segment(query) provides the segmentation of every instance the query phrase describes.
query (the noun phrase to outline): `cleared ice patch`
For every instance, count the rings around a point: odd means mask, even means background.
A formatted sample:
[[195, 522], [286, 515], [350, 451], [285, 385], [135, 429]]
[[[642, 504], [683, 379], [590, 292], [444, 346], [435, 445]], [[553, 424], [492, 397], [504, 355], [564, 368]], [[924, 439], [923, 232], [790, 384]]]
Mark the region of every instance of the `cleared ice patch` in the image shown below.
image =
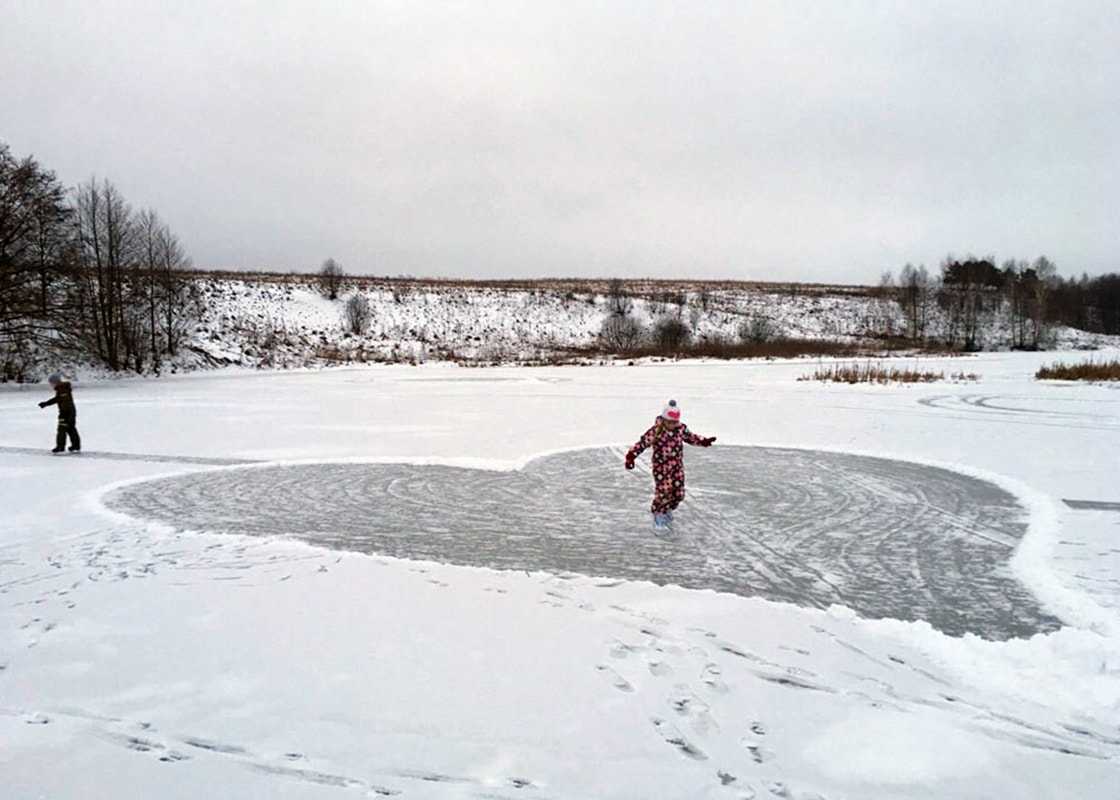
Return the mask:
[[1007, 563], [1027, 528], [1025, 512], [1012, 494], [986, 481], [928, 465], [839, 453], [787, 449], [724, 446], [686, 451], [689, 493], [670, 538], [652, 537], [648, 509], [652, 481], [648, 474], [625, 472], [618, 448], [597, 448], [547, 455], [514, 472], [428, 464], [380, 463], [319, 463], [218, 470], [162, 478], [119, 488], [104, 499], [111, 509], [183, 528], [255, 535], [285, 535], [326, 547], [406, 558], [512, 570], [542, 570], [614, 577], [755, 596], [812, 607], [848, 606], [867, 618], [922, 619], [949, 635], [973, 634], [999, 640], [1055, 630], [1060, 626], [1013, 577]]

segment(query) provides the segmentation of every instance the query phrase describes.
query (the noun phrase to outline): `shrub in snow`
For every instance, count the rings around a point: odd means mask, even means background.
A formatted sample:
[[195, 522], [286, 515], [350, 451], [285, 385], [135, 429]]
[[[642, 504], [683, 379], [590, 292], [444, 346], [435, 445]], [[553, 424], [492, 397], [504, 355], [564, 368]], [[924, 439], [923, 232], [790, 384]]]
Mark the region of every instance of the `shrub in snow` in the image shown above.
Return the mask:
[[741, 341], [758, 344], [769, 342], [775, 337], [775, 329], [773, 324], [768, 318], [761, 316], [753, 316], [741, 324], [739, 334]]
[[345, 329], [351, 333], [361, 335], [368, 331], [372, 318], [371, 306], [367, 297], [364, 293], [356, 293], [347, 300], [344, 311]]
[[692, 330], [680, 319], [673, 316], [666, 316], [658, 320], [655, 324], [653, 332], [653, 341], [656, 348], [663, 353], [677, 353], [690, 343], [692, 336]]
[[614, 313], [605, 319], [598, 334], [598, 341], [601, 347], [609, 352], [628, 352], [636, 349], [641, 342], [643, 331], [635, 319], [627, 313]]

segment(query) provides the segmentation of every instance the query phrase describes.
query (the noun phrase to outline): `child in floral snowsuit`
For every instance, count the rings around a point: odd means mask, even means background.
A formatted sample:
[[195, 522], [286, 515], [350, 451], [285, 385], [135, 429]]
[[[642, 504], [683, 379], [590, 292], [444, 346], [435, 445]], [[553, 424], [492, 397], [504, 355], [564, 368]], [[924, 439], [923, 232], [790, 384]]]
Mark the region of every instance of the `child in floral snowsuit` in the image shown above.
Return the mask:
[[672, 512], [685, 497], [685, 481], [683, 459], [683, 444], [707, 447], [716, 441], [716, 437], [701, 437], [691, 432], [680, 420], [681, 412], [675, 400], [671, 400], [652, 426], [627, 453], [624, 464], [627, 469], [634, 469], [636, 457], [646, 449], [652, 447], [652, 469], [655, 485], [655, 493], [651, 507], [655, 527], [664, 527], [672, 522]]

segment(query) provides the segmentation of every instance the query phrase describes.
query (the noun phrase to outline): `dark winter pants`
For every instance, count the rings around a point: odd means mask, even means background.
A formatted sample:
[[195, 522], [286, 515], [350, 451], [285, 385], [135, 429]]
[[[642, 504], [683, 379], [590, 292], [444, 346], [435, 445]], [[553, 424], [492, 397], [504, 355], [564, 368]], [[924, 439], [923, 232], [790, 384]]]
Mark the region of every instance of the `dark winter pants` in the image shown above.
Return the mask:
[[655, 486], [655, 493], [651, 507], [652, 514], [663, 514], [676, 509], [685, 497], [684, 475], [679, 461], [674, 461], [667, 465], [655, 465], [653, 471]]
[[60, 414], [58, 420], [58, 425], [56, 439], [56, 450], [61, 451], [65, 449], [67, 437], [69, 437], [71, 450], [76, 451], [80, 450], [81, 446], [79, 433], [76, 427], [76, 412], [66, 415]]

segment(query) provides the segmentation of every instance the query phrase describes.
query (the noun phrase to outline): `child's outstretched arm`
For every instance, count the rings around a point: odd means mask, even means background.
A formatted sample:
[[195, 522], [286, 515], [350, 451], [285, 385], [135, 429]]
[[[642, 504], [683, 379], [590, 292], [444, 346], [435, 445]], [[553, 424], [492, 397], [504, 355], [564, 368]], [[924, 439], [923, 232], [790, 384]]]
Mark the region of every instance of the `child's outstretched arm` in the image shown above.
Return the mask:
[[690, 431], [686, 426], [682, 436], [683, 441], [691, 445], [705, 447], [711, 446], [716, 441], [716, 437], [702, 437]]
[[645, 432], [635, 444], [631, 448], [628, 452], [625, 458], [625, 465], [628, 470], [634, 468], [636, 458], [646, 449], [652, 445], [656, 435], [656, 425]]

